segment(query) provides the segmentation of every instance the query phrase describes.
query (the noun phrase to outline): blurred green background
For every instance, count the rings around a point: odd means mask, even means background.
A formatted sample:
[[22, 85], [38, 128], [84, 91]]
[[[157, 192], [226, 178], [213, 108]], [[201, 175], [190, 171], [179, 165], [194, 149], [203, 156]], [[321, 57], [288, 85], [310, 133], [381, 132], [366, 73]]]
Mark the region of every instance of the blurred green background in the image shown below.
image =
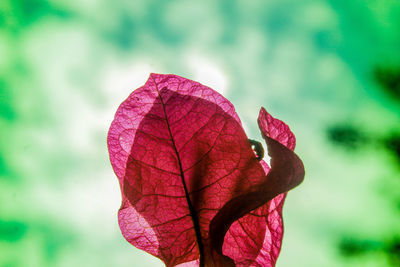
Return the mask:
[[116, 214], [120, 204], [120, 194], [118, 184], [109, 162], [106, 141], [107, 131], [118, 105], [136, 88], [144, 84], [150, 72], [173, 73], [201, 82], [221, 92], [233, 102], [250, 138], [261, 140], [256, 123], [259, 107], [263, 106], [275, 116], [287, 122], [296, 135], [298, 144], [296, 150], [305, 163], [307, 176], [304, 183], [289, 194], [284, 208], [285, 234], [278, 267], [400, 266], [400, 2], [396, 0], [321, 0], [317, 1], [271, 0], [136, 1], [56, 0], [1, 0], [0, 5], [0, 267], [93, 266], [163, 266], [159, 260], [136, 249], [125, 241], [119, 231]]

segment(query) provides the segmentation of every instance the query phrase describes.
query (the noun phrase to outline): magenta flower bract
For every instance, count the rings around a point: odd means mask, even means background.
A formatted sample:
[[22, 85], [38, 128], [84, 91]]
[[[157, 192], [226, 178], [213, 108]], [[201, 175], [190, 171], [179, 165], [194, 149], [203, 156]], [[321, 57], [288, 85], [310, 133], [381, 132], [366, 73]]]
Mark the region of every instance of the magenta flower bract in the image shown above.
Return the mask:
[[135, 90], [119, 107], [108, 133], [108, 147], [112, 166], [119, 180], [122, 196], [122, 204], [118, 214], [119, 224], [123, 235], [129, 243], [159, 258], [168, 266], [274, 266], [280, 251], [283, 232], [282, 209], [287, 191], [300, 184], [304, 176], [304, 168], [302, 162], [294, 152], [295, 137], [286, 124], [270, 115], [262, 108], [259, 115], [258, 124], [271, 156], [271, 166], [259, 159], [247, 137], [232, 104], [218, 93], [210, 88], [193, 81], [174, 75], [151, 74], [145, 85]]

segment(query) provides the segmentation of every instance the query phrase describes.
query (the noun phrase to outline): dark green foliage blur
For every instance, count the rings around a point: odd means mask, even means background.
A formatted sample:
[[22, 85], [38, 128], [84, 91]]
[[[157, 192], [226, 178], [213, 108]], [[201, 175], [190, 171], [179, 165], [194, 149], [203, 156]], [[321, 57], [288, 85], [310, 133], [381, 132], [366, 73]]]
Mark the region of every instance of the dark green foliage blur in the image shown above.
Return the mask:
[[120, 234], [116, 216], [120, 203], [118, 183], [109, 163], [106, 142], [107, 131], [118, 105], [136, 88], [144, 84], [150, 72], [172, 73], [201, 82], [219, 91], [233, 103], [250, 138], [261, 141], [256, 122], [259, 107], [263, 106], [274, 116], [286, 122], [297, 136], [296, 151], [303, 160], [306, 168], [305, 182], [289, 194], [284, 209], [285, 231], [282, 249], [277, 266], [316, 267], [383, 267], [400, 266], [400, 2], [392, 0], [350, 1], [339, 0], [297, 1], [292, 0], [252, 1], [218, 0], [188, 1], [2, 0], [0, 6], [0, 267], [139, 266], [163, 266], [159, 260], [130, 246]]
[[392, 97], [396, 99], [400, 99], [400, 67], [386, 66], [384, 67], [377, 67], [374, 71], [376, 81], [378, 82], [382, 89], [386, 91], [388, 93], [389, 97]]
[[350, 125], [333, 125], [335, 126], [328, 127], [327, 131], [328, 139], [334, 144], [351, 150], [355, 150], [358, 149], [365, 144], [366, 140], [365, 141], [366, 138], [360, 131], [356, 126]]

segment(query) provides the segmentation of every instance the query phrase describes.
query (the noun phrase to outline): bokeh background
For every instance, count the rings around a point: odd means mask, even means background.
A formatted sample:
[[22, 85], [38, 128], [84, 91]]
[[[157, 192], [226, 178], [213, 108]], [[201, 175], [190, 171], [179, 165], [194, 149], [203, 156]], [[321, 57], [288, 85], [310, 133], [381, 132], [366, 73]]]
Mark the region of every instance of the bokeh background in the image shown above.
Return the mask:
[[284, 208], [285, 234], [278, 267], [373, 267], [400, 266], [400, 2], [396, 0], [301, 0], [239, 0], [168, 1], [156, 0], [141, 1], [69, 0], [1, 0], [0, 5], [0, 267], [94, 266], [99, 267], [164, 266], [159, 260], [130, 246], [120, 234], [116, 216], [120, 203], [118, 183], [109, 163], [106, 142], [107, 131], [118, 105], [136, 88], [144, 84], [150, 72], [176, 74], [198, 81], [219, 91], [232, 101], [250, 137], [261, 140], [256, 123], [259, 107], [263, 106], [275, 116], [287, 122], [296, 135], [298, 144], [296, 150], [305, 163], [307, 174], [304, 183], [289, 194]]

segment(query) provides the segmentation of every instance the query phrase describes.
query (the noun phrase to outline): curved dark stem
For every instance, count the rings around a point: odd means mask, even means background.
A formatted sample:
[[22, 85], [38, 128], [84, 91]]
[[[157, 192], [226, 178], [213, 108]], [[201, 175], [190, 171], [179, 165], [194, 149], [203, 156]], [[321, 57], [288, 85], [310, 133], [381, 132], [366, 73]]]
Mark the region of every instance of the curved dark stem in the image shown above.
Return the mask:
[[267, 175], [264, 183], [260, 186], [258, 190], [236, 197], [225, 204], [219, 211], [212, 220], [210, 224], [210, 238], [212, 247], [215, 252], [224, 257], [222, 253], [222, 249], [224, 238], [231, 225], [236, 221], [251, 211], [265, 204], [276, 196], [293, 188], [302, 182], [305, 174], [303, 163], [295, 153], [275, 140], [266, 136], [266, 140], [271, 158], [271, 170]]

